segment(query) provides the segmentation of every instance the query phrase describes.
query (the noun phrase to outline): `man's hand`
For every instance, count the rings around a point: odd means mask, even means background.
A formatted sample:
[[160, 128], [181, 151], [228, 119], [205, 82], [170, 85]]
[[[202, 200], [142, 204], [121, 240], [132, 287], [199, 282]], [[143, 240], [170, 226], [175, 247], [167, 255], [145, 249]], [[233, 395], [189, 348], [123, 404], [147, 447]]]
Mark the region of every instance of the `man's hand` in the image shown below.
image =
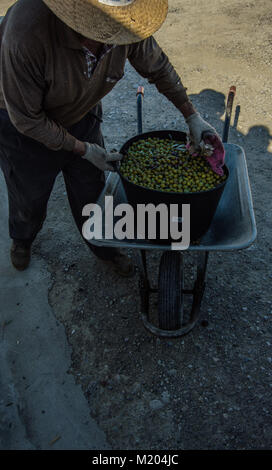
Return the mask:
[[90, 162], [101, 170], [104, 171], [115, 171], [115, 166], [111, 163], [119, 161], [123, 158], [123, 155], [117, 152], [109, 153], [103, 148], [96, 144], [92, 144], [85, 142], [86, 149], [85, 154], [81, 156]]
[[200, 117], [199, 113], [195, 112], [189, 116], [186, 120], [189, 127], [190, 135], [190, 146], [189, 150], [192, 154], [196, 153], [201, 152], [201, 146], [209, 144], [212, 150], [212, 154], [205, 156], [206, 159], [209, 163], [214, 172], [222, 176], [224, 173], [223, 169], [225, 154], [225, 150], [221, 139], [214, 128], [204, 120]]
[[218, 138], [220, 141], [220, 139], [215, 129], [202, 118], [198, 112], [196, 112], [192, 114], [186, 119], [186, 123], [188, 124], [190, 135], [190, 139], [193, 145], [193, 147], [194, 151], [198, 151], [200, 148], [200, 143], [203, 139], [203, 134], [207, 133], [211, 134], [215, 134]]
[[86, 148], [85, 143], [77, 139], [75, 141], [73, 152], [78, 155], [83, 156], [85, 154], [86, 150]]

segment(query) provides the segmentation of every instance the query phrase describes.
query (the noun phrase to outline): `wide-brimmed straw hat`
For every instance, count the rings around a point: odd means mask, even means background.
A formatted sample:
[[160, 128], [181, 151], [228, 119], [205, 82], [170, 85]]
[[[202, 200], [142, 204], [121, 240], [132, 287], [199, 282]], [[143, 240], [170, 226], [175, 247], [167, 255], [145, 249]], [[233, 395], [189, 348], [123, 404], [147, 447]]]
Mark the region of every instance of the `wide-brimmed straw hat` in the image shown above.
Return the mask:
[[166, 17], [168, 9], [168, 0], [43, 0], [46, 5], [52, 10], [54, 14], [75, 31], [88, 38], [104, 43], [120, 45], [134, 43], [149, 37], [159, 29]]

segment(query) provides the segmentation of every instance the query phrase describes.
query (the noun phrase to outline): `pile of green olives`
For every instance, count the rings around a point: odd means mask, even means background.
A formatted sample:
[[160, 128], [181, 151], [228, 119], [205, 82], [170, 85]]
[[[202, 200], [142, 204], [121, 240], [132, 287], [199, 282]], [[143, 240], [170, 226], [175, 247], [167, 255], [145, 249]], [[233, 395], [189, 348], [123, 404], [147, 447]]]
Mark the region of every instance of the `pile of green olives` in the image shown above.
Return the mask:
[[213, 171], [206, 159], [202, 156], [191, 156], [184, 142], [179, 141], [172, 139], [162, 139], [154, 137], [132, 143], [122, 161], [120, 168], [120, 173], [128, 180], [133, 183], [146, 188], [166, 192], [175, 192], [186, 193], [206, 191], [212, 189], [220, 184], [226, 179], [226, 175], [220, 176]]

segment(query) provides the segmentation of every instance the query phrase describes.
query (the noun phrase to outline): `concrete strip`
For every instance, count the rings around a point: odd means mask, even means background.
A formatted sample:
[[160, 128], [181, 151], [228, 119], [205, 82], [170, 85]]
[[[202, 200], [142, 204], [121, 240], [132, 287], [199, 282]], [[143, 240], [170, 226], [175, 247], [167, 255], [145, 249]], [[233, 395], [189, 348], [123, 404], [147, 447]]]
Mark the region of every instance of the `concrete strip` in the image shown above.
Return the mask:
[[0, 295], [0, 359], [1, 363], [0, 382], [0, 449], [110, 449], [104, 434], [90, 416], [88, 404], [79, 385], [75, 384], [74, 376], [66, 374], [69, 368], [71, 351], [66, 339], [64, 327], [58, 323], [48, 302], [48, 290], [50, 286], [50, 278], [43, 260], [33, 259], [29, 268], [23, 272], [17, 272], [12, 266], [9, 259], [10, 240], [8, 236], [7, 219], [7, 199], [5, 183], [1, 173], [0, 178], [0, 215], [1, 219], [0, 234], [0, 274], [1, 278]]

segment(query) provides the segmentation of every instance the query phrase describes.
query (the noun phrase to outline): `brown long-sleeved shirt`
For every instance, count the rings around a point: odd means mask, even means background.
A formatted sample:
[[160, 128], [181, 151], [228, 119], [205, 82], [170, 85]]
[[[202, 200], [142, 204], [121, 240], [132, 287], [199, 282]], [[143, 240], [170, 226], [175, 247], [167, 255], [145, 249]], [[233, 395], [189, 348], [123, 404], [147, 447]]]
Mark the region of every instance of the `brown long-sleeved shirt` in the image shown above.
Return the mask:
[[84, 50], [77, 33], [60, 21], [41, 0], [18, 0], [8, 11], [0, 26], [0, 108], [6, 109], [12, 122], [19, 132], [40, 142], [52, 150], [62, 149], [72, 151], [74, 147], [75, 139], [66, 129], [82, 119], [114, 86], [123, 77], [126, 58], [138, 72], [156, 86], [175, 106], [179, 107], [188, 100], [186, 90], [182, 84], [179, 77], [165, 54], [152, 37], [134, 44], [111, 48], [97, 64], [92, 74], [89, 74]]

